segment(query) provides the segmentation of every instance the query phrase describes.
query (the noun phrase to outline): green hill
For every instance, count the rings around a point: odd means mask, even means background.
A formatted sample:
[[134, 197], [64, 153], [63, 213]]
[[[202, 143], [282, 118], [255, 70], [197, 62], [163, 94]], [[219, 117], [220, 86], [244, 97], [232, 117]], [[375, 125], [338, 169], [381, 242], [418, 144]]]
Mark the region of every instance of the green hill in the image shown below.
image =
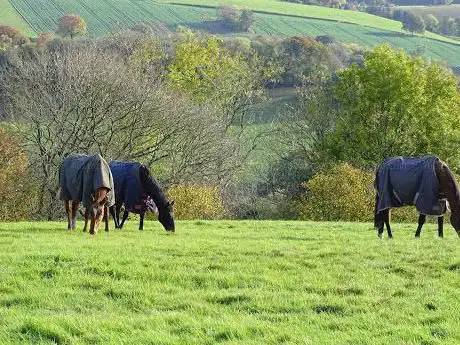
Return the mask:
[[55, 30], [59, 18], [66, 13], [75, 13], [81, 15], [88, 23], [88, 34], [93, 37], [104, 35], [123, 28], [131, 27], [140, 22], [161, 22], [174, 30], [179, 24], [220, 34], [231, 35], [238, 34], [226, 31], [216, 21], [216, 6], [222, 3], [232, 3], [254, 9], [256, 22], [254, 28], [255, 34], [263, 34], [281, 36], [306, 35], [306, 36], [331, 35], [341, 42], [352, 42], [369, 48], [381, 43], [388, 43], [395, 47], [400, 47], [410, 52], [418, 50], [430, 58], [447, 61], [451, 65], [460, 65], [460, 43], [430, 32], [423, 36], [411, 35], [401, 32], [401, 23], [360, 12], [340, 10], [322, 7], [289, 3], [272, 0], [252, 0], [248, 1], [236, 0], [219, 1], [215, 0], [181, 0], [181, 5], [168, 1], [156, 2], [147, 0], [0, 0], [0, 22], [20, 27], [25, 31], [36, 33]]

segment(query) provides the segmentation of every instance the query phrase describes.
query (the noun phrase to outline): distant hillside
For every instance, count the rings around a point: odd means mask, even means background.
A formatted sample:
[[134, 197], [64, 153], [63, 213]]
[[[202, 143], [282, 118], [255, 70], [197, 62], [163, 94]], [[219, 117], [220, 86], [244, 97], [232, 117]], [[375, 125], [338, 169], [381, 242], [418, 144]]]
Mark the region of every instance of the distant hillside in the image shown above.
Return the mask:
[[460, 5], [452, 4], [451, 5], [429, 6], [400, 6], [397, 8], [409, 11], [409, 10], [419, 15], [432, 14], [439, 18], [446, 17], [454, 17], [452, 18], [460, 17]]
[[359, 12], [349, 11], [268, 0], [229, 0], [224, 2], [215, 0], [178, 0], [184, 4], [179, 4], [167, 1], [155, 2], [147, 0], [0, 0], [0, 22], [21, 27], [27, 31], [36, 33], [55, 30], [59, 18], [66, 13], [75, 13], [84, 17], [88, 24], [88, 34], [93, 37], [107, 34], [120, 29], [132, 27], [139, 22], [160, 22], [173, 30], [179, 25], [185, 25], [192, 28], [225, 35], [238, 35], [239, 33], [229, 32], [216, 21], [216, 6], [222, 3], [236, 3], [255, 10], [255, 18], [254, 33], [281, 36], [303, 35], [307, 36], [330, 35], [342, 42], [350, 42], [369, 47], [385, 42], [410, 52], [416, 51], [424, 53], [427, 57], [446, 61], [451, 65], [460, 65], [460, 44], [442, 36], [429, 33], [425, 36], [410, 35], [401, 31], [401, 23]]

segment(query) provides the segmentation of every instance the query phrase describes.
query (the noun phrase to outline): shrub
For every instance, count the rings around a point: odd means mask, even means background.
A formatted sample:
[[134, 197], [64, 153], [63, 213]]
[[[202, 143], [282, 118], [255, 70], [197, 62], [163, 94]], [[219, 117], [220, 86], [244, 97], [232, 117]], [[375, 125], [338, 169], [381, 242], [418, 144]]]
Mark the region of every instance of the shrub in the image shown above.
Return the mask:
[[[302, 203], [300, 203], [300, 211], [302, 218], [311, 220], [330, 221], [373, 221], [374, 214], [375, 192], [373, 185], [375, 172], [359, 170], [347, 164], [339, 164], [328, 170], [317, 173], [305, 184], [307, 191]], [[392, 220], [402, 222], [417, 222], [418, 216], [415, 207], [405, 207], [392, 210]]]
[[30, 209], [30, 201], [29, 196], [26, 192], [28, 187], [27, 178], [27, 171], [28, 159], [21, 147], [18, 139], [12, 134], [0, 127], [0, 158], [0, 220], [17, 220], [26, 218]]
[[216, 186], [191, 184], [193, 185], [178, 185], [171, 187], [168, 191], [168, 197], [172, 200], [174, 200], [174, 213], [176, 219], [220, 219], [224, 217], [225, 213], [221, 194], [219, 188]]

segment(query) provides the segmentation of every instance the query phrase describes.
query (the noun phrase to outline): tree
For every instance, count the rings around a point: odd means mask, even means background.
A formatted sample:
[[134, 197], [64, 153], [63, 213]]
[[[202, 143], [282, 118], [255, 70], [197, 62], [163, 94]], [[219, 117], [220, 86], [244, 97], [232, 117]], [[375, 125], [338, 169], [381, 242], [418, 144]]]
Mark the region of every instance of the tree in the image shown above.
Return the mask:
[[[15, 45], [19, 45], [27, 42], [28, 40], [24, 33], [18, 29], [15, 28], [11, 26], [5, 25], [0, 25], [0, 42], [6, 43], [6, 42], [10, 42], [10, 44]], [[1, 43], [0, 44], [1, 47]]]
[[423, 33], [425, 30], [425, 24], [422, 17], [413, 13], [414, 12], [408, 12], [404, 15], [402, 19], [403, 29], [412, 33]]
[[384, 45], [376, 48], [366, 55], [364, 67], [353, 66], [339, 73], [333, 89], [338, 107], [338, 118], [331, 133], [325, 137], [325, 149], [333, 160], [349, 162], [362, 167], [373, 167], [389, 157], [399, 155], [417, 155], [436, 154], [446, 160], [455, 168], [459, 169], [460, 155], [458, 148], [460, 141], [460, 96], [457, 90], [456, 80], [452, 72], [438, 65], [427, 63], [420, 59], [412, 58], [402, 51], [395, 51]]
[[435, 16], [432, 14], [428, 14], [424, 17], [425, 27], [426, 25], [426, 30], [433, 32], [438, 32], [439, 28], [439, 21], [436, 16]]
[[440, 26], [440, 32], [446, 35], [455, 35], [456, 33], [456, 24], [454, 18], [450, 17], [443, 17]]
[[60, 18], [57, 33], [64, 37], [70, 36], [71, 39], [77, 36], [84, 36], [87, 32], [87, 25], [85, 21], [81, 16], [74, 14], [67, 14]]
[[221, 5], [217, 10], [217, 17], [223, 24], [226, 27], [230, 30], [237, 31], [248, 31], [253, 24], [254, 20], [253, 12], [248, 9], [240, 9], [235, 6], [229, 5]]
[[460, 17], [456, 17], [455, 19], [456, 29], [456, 36], [460, 36]]

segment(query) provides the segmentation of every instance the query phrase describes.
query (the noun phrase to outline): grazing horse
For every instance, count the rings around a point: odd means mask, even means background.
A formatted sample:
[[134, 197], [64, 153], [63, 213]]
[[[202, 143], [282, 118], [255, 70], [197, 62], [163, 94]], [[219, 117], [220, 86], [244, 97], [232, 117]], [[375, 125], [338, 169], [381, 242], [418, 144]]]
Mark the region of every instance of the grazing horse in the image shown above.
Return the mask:
[[[143, 230], [143, 221], [145, 213], [149, 208], [149, 197], [153, 202], [158, 212], [158, 221], [162, 224], [166, 231], [175, 232], [175, 226], [172, 214], [173, 201], [168, 201], [163, 192], [161, 187], [158, 183], [151, 175], [149, 169], [145, 166], [137, 162], [122, 162], [114, 161], [109, 164], [111, 170], [114, 178], [116, 204], [110, 208], [110, 213], [114, 219], [116, 228], [122, 228], [125, 221], [128, 216], [129, 212], [140, 213], [140, 221], [139, 230]], [[123, 203], [125, 207], [125, 210], [121, 224], [118, 220]], [[151, 204], [150, 210], [154, 211], [156, 209]]]
[[68, 220], [68, 229], [73, 231], [76, 227], [76, 221], [77, 213], [80, 202], [82, 202], [85, 209], [84, 215], [85, 219], [85, 224], [83, 230], [85, 233], [87, 229], [88, 220], [90, 220], [90, 234], [96, 234], [103, 218], [105, 222], [105, 231], [108, 231], [108, 207], [113, 205], [115, 201], [113, 193], [114, 188], [113, 179], [110, 169], [106, 161], [98, 154], [90, 156], [83, 154], [73, 154], [64, 159], [60, 167], [59, 173], [61, 190], [60, 197], [64, 202]]
[[374, 186], [377, 191], [376, 196], [374, 224], [378, 232], [378, 236], [382, 237], [385, 224], [389, 238], [393, 237], [389, 222], [391, 208], [414, 204], [420, 214], [415, 237], [419, 237], [427, 215], [438, 216], [438, 236], [443, 238], [443, 215], [447, 209], [446, 198], [448, 202], [451, 212], [450, 222], [460, 237], [460, 192], [455, 177], [446, 164], [434, 155], [424, 157], [393, 157], [383, 162], [377, 169]]

